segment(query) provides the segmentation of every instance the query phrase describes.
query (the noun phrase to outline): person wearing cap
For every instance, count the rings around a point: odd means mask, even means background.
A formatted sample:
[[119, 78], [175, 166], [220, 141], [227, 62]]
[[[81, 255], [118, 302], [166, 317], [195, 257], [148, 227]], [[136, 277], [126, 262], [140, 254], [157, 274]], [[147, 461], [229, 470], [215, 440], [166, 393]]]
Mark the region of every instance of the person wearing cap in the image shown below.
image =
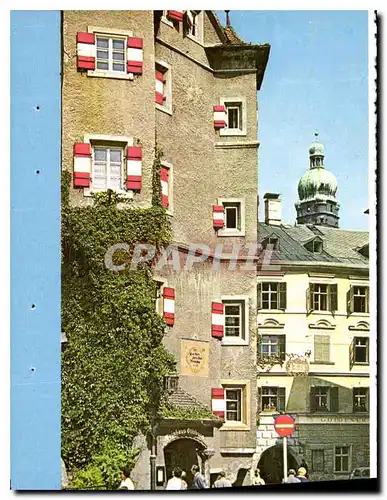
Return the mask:
[[296, 478], [297, 478], [301, 481], [299, 482], [308, 482], [308, 479], [306, 477], [306, 469], [304, 467], [300, 467], [298, 470]]
[[302, 481], [298, 478], [294, 476], [296, 476], [296, 473], [294, 469], [290, 469], [288, 473], [288, 476], [285, 482], [286, 483], [298, 483]]
[[230, 480], [226, 478], [226, 475], [224, 471], [220, 471], [222, 472], [219, 472], [218, 477], [214, 484], [214, 488], [219, 488], [232, 487], [232, 484]]

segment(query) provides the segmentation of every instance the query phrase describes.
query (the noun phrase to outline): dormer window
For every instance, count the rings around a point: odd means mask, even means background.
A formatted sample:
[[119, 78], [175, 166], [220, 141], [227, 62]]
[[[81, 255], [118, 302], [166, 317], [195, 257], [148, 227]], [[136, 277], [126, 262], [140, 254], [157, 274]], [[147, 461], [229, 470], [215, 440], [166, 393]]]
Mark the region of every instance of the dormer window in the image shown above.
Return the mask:
[[367, 244], [357, 249], [358, 252], [364, 257], [369, 258], [369, 245], [367, 242]]
[[264, 249], [279, 251], [279, 238], [276, 236], [270, 236], [264, 240], [262, 244]]
[[315, 254], [321, 254], [323, 251], [323, 241], [321, 238], [317, 237], [309, 241], [304, 245], [307, 250]]

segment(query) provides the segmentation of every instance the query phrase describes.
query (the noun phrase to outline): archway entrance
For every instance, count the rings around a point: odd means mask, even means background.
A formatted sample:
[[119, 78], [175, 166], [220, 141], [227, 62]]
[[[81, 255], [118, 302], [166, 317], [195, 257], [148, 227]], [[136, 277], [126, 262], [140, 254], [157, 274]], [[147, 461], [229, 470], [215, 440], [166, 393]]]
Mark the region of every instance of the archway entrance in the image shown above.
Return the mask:
[[[258, 465], [261, 477], [265, 480], [265, 483], [281, 483], [283, 479], [283, 449], [281, 445], [277, 445], [271, 447], [264, 451], [260, 458]], [[288, 469], [298, 469], [298, 464], [297, 460], [288, 448], [287, 457], [287, 465]]]
[[198, 465], [200, 468], [201, 462], [199, 457], [199, 453], [204, 450], [204, 446], [196, 440], [189, 438], [181, 438], [173, 441], [164, 448], [164, 455], [167, 480], [172, 477], [172, 472], [175, 467], [179, 467], [187, 474], [185, 479], [190, 489], [193, 477], [190, 471], [193, 464]]

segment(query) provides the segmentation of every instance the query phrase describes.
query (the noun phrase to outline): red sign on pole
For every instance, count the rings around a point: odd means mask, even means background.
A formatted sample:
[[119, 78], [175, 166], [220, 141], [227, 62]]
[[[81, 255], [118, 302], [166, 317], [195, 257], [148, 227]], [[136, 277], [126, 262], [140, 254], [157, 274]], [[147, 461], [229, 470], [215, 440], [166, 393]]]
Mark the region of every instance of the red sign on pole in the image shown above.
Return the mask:
[[280, 415], [275, 418], [274, 422], [274, 426], [275, 430], [280, 437], [290, 437], [294, 431], [296, 426], [295, 421], [290, 415]]

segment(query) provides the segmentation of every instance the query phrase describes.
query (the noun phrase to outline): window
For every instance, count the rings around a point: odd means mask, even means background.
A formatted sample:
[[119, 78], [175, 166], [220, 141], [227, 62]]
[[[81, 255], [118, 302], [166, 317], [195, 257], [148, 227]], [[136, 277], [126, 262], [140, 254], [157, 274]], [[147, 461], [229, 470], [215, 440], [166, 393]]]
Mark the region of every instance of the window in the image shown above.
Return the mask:
[[350, 346], [350, 365], [351, 369], [354, 364], [369, 364], [369, 337], [354, 337], [354, 338]]
[[338, 387], [314, 386], [316, 387], [311, 387], [310, 396], [310, 412], [338, 412], [339, 405], [338, 402]]
[[312, 450], [312, 470], [315, 472], [324, 472], [325, 469], [324, 464], [324, 450]]
[[361, 387], [357, 387], [359, 388], [353, 388], [353, 412], [368, 412], [369, 410], [369, 388]]
[[226, 126], [220, 130], [220, 136], [225, 135], [246, 135], [247, 129], [247, 125], [246, 98], [237, 97], [233, 98], [220, 98], [220, 104], [226, 107]]
[[258, 284], [257, 291], [258, 309], [271, 310], [286, 310], [286, 283], [282, 282], [263, 282]]
[[308, 313], [315, 311], [329, 311], [333, 312], [337, 311], [337, 284], [310, 283], [309, 289], [307, 291], [307, 307]]
[[177, 375], [168, 375], [164, 377], [164, 389], [168, 392], [173, 392], [177, 390], [179, 386], [179, 376]]
[[322, 253], [323, 249], [323, 241], [318, 237], [317, 237], [313, 239], [313, 240], [306, 243], [305, 242], [305, 246], [310, 252], [319, 254]]
[[108, 189], [115, 191], [123, 190], [123, 180], [124, 176], [123, 161], [123, 149], [118, 147], [93, 146], [93, 169], [92, 173], [93, 191], [105, 191]]
[[239, 199], [233, 198], [218, 199], [218, 206], [223, 206], [224, 210], [224, 226], [218, 230], [217, 235], [220, 236], [245, 236], [245, 216], [244, 199], [238, 198]]
[[335, 449], [335, 461], [334, 468], [335, 472], [344, 472], [346, 473], [350, 471], [350, 447], [348, 446], [336, 446]]
[[226, 421], [243, 422], [242, 415], [242, 389], [240, 388], [225, 389], [226, 405]]
[[172, 87], [171, 70], [171, 66], [163, 61], [157, 61], [155, 68], [155, 96], [156, 108], [169, 114], [172, 114]]
[[261, 342], [261, 351], [260, 349], [262, 355], [267, 356], [280, 355], [281, 359], [285, 360], [285, 335], [262, 335]]
[[248, 380], [236, 380], [221, 380], [220, 382], [224, 392], [224, 396], [223, 403], [225, 424], [221, 428], [222, 431], [234, 430], [247, 430], [250, 428], [251, 416], [250, 404], [251, 400], [250, 393], [250, 386], [251, 382]]
[[330, 335], [314, 335], [314, 362], [330, 362]]
[[286, 394], [285, 392], [285, 388], [279, 387], [258, 387], [258, 403], [259, 411], [270, 410], [285, 411], [286, 400], [285, 398]]
[[240, 203], [223, 203], [225, 211], [225, 227], [228, 229], [234, 229], [241, 230], [241, 218]]
[[347, 298], [348, 314], [355, 313], [369, 313], [369, 286], [351, 286]]
[[233, 338], [237, 338], [245, 340], [245, 305], [244, 301], [223, 301], [224, 306], [225, 322], [225, 337]]
[[197, 12], [193, 10], [188, 10], [190, 11], [187, 11], [186, 31], [187, 35], [189, 35], [195, 38], [198, 38], [199, 34], [199, 12]]
[[242, 103], [226, 103], [227, 121], [227, 128], [230, 130], [236, 130], [241, 131], [243, 130], [242, 121]]
[[266, 250], [279, 251], [279, 238], [276, 236], [271, 236], [262, 241], [262, 248]]
[[126, 50], [126, 39], [122, 37], [121, 38], [101, 36], [97, 35], [96, 40], [96, 45], [97, 49], [96, 56], [96, 68], [97, 70], [125, 72]]

